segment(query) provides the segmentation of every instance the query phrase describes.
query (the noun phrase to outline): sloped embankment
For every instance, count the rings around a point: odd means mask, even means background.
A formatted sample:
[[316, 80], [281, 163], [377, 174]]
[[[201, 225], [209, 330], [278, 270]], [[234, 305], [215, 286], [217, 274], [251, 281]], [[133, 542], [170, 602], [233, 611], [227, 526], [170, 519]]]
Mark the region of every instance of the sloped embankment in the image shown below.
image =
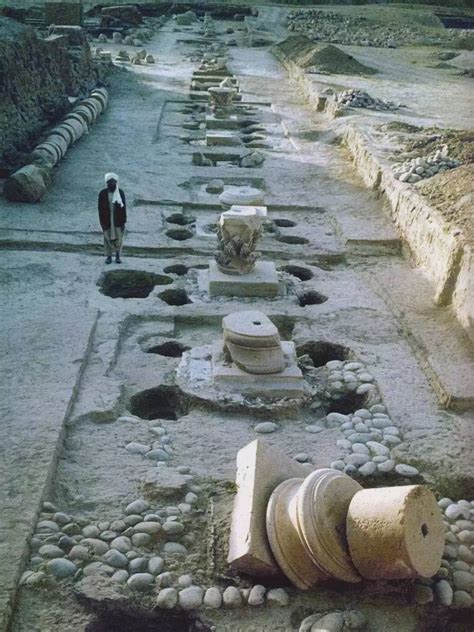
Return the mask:
[[351, 56], [335, 46], [331, 45], [322, 46], [316, 44], [304, 35], [294, 35], [275, 45], [272, 49], [273, 54], [281, 61], [286, 62], [291, 61], [299, 67], [326, 74], [369, 75], [375, 74], [377, 71], [370, 67], [364, 65]]

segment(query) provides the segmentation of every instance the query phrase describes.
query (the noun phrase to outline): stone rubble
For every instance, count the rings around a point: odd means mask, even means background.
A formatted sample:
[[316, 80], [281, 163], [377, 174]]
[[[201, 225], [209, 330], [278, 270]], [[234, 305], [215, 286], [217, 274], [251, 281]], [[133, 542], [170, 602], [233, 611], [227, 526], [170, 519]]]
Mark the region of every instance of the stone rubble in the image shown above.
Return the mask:
[[448, 150], [447, 146], [443, 146], [430, 156], [424, 156], [416, 158], [400, 163], [395, 164], [392, 168], [394, 177], [401, 182], [410, 184], [414, 184], [442, 172], [458, 167], [463, 163], [456, 159], [450, 159], [448, 156]]
[[357, 108], [365, 108], [380, 111], [395, 110], [399, 108], [401, 104], [395, 104], [394, 102], [388, 101], [370, 96], [366, 91], [359, 89], [348, 89], [336, 94], [336, 102], [338, 106], [344, 108], [348, 107]]
[[441, 44], [441, 38], [438, 34], [434, 37], [420, 25], [395, 26], [382, 24], [361, 16], [357, 17], [343, 15], [336, 12], [316, 9], [303, 9], [290, 12], [287, 18], [287, 27], [289, 31], [302, 33], [315, 41], [321, 41], [337, 44], [394, 48], [401, 46], [425, 44]]

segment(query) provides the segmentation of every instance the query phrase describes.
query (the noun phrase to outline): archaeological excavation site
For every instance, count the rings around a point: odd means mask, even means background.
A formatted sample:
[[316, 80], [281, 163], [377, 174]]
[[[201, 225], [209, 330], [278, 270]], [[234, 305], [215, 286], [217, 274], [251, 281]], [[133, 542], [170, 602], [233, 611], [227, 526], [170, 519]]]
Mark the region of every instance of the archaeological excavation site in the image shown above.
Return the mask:
[[368, 1], [220, 0], [119, 2], [0, 0], [0, 288], [2, 311], [0, 485], [0, 632], [474, 632], [474, 6], [471, 0]]

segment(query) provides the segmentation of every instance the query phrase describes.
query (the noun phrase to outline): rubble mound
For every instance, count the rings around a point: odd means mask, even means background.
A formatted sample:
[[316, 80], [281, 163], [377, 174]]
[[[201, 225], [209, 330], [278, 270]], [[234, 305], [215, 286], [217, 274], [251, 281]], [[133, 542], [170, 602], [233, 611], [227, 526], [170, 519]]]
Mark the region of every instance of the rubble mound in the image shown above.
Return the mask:
[[328, 45], [323, 48], [316, 49], [311, 57], [310, 71], [328, 74], [367, 75], [377, 74], [377, 70], [361, 63], [351, 56], [340, 49], [332, 45]]
[[283, 61], [290, 61], [302, 68], [309, 69], [313, 72], [318, 72], [328, 74], [343, 74], [366, 75], [376, 74], [376, 70], [362, 64], [353, 57], [333, 45], [319, 46], [303, 35], [297, 35], [289, 37], [282, 42], [275, 45], [272, 50], [273, 54], [279, 59]]

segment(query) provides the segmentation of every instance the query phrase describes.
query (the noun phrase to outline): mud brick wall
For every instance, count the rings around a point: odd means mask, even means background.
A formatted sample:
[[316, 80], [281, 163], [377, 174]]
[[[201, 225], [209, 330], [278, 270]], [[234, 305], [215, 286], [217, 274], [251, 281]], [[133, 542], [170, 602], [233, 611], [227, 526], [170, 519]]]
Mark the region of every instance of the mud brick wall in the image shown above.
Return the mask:
[[0, 167], [14, 166], [18, 161], [18, 154], [29, 150], [45, 128], [52, 124], [69, 109], [68, 96], [85, 96], [97, 83], [97, 72], [93, 63], [89, 46], [82, 32], [74, 34], [74, 42], [64, 35], [40, 39], [32, 29], [8, 18], [0, 17]]

